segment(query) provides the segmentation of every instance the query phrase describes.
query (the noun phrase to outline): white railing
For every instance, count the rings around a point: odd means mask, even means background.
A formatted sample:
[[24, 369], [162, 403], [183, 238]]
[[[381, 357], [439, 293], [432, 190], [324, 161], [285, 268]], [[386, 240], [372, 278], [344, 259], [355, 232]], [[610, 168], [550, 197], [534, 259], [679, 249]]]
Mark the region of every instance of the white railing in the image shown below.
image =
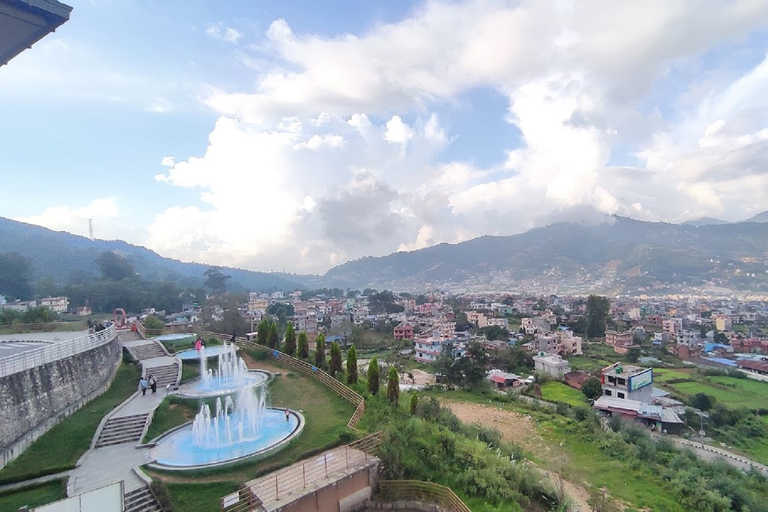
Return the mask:
[[104, 330], [65, 341], [47, 344], [42, 347], [5, 357], [0, 358], [0, 377], [3, 377], [65, 358], [87, 351], [105, 344], [115, 339], [117, 333], [113, 323]]

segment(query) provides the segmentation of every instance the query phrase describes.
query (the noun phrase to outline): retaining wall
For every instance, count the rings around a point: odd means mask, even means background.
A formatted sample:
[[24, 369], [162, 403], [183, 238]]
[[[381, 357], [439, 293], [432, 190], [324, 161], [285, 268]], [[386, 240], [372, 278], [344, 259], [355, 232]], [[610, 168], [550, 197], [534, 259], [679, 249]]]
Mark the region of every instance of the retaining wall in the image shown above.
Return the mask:
[[33, 441], [67, 416], [106, 390], [114, 377], [121, 355], [121, 350], [116, 334], [112, 340], [93, 349], [0, 378], [0, 469], [20, 455]]

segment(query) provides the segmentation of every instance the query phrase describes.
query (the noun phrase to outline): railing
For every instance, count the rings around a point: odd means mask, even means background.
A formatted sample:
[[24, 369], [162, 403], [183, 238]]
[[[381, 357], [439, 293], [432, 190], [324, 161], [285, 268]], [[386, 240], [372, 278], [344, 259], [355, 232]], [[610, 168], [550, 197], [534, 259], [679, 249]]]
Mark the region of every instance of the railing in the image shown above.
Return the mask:
[[132, 324], [136, 326], [136, 331], [142, 339], [147, 339], [147, 331], [143, 324], [139, 321], [136, 321]]
[[448, 487], [429, 482], [414, 480], [380, 480], [380, 493], [385, 499], [396, 500], [400, 499], [407, 500], [418, 500], [424, 502], [436, 504], [450, 512], [471, 512], [470, 508]]
[[[352, 467], [364, 462], [376, 460], [376, 458], [363, 451], [355, 449], [349, 446], [344, 446], [325, 452], [315, 457], [274, 472], [257, 479], [245, 487], [263, 504], [268, 505], [280, 500], [289, 494], [294, 494], [307, 488], [316, 486], [318, 482], [330, 477], [343, 475]], [[236, 493], [229, 494], [221, 498], [221, 510], [228, 512], [238, 512], [252, 509], [236, 507], [245, 507], [240, 500], [243, 493], [242, 489]]]
[[42, 347], [5, 357], [0, 358], [0, 377], [6, 376], [49, 363], [87, 351], [105, 344], [113, 340], [116, 336], [116, 330], [113, 323], [104, 330], [75, 338], [65, 341], [46, 344]]
[[375, 455], [380, 447], [383, 437], [383, 431], [379, 431], [359, 439], [347, 445], [350, 448], [362, 451], [370, 455]]
[[[356, 425], [360, 420], [365, 412], [365, 402], [362, 396], [343, 384], [321, 369], [307, 362], [281, 352], [275, 349], [270, 348], [244, 338], [236, 338], [235, 342], [241, 347], [260, 351], [271, 356], [283, 364], [302, 372], [316, 379], [331, 389], [343, 398], [356, 406], [356, 409], [346, 426], [354, 430]], [[206, 337], [214, 337], [223, 341], [228, 341], [232, 338], [226, 335], [214, 333], [206, 333]]]
[[220, 505], [220, 510], [223, 512], [252, 512], [263, 505], [262, 501], [254, 494], [250, 487], [246, 486], [237, 491], [221, 498]]

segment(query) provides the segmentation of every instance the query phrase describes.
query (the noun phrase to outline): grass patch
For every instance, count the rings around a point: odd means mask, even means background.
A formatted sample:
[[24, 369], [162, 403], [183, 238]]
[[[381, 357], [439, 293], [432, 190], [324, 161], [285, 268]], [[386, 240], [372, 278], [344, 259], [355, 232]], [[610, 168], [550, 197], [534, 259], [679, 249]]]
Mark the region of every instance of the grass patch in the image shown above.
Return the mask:
[[182, 365], [181, 382], [186, 382], [200, 376], [200, 365], [199, 361], [190, 362], [182, 361]]
[[0, 493], [0, 510], [7, 511], [15, 511], [24, 506], [31, 508], [38, 507], [61, 499], [66, 498], [66, 480], [62, 479], [49, 482], [20, 490]]
[[700, 392], [711, 396], [728, 407], [734, 409], [744, 408], [749, 409], [755, 409], [764, 408], [768, 397], [768, 384], [746, 379], [738, 379], [731, 377], [710, 377], [702, 381], [682, 382], [667, 386], [686, 397], [690, 397]]
[[42, 436], [25, 451], [22, 455], [0, 471], [0, 483], [15, 482], [58, 472], [73, 468], [78, 460], [88, 449], [101, 419], [110, 411], [136, 391], [139, 377], [139, 370], [136, 366], [123, 364], [119, 367], [116, 377], [108, 390], [65, 419]]
[[606, 360], [587, 356], [569, 356], [568, 361], [572, 369], [586, 371], [591, 373], [596, 372], [613, 363]]
[[163, 400], [155, 411], [151, 422], [143, 441], [145, 443], [149, 442], [167, 431], [178, 426], [193, 420], [195, 415], [200, 408], [199, 400], [191, 399], [184, 399], [173, 396], [168, 396]]
[[165, 483], [168, 493], [173, 511], [196, 512], [208, 512], [220, 509], [220, 499], [225, 495], [237, 490], [237, 483], [230, 481], [223, 482], [191, 483]]
[[558, 381], [548, 381], [541, 385], [542, 398], [548, 401], [555, 402], [562, 402], [574, 406], [581, 406], [585, 405], [586, 401], [584, 394], [580, 391], [570, 387]]
[[653, 368], [653, 378], [654, 382], [666, 382], [671, 380], [692, 379], [693, 369], [661, 369]]

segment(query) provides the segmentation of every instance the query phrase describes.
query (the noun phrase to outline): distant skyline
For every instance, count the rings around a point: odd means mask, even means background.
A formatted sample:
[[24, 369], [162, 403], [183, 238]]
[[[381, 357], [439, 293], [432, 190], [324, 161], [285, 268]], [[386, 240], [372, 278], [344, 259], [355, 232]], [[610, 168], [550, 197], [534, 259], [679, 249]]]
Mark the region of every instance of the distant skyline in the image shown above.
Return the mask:
[[317, 273], [348, 260], [490, 235], [509, 235], [556, 221], [596, 218], [612, 213], [647, 221], [682, 222], [703, 217], [743, 221], [768, 207], [768, 1], [604, 1], [343, 2], [63, 0], [74, 8], [67, 23], [0, 69], [0, 216], [86, 236], [91, 218], [96, 238], [119, 239], [150, 248], [165, 257], [265, 271]]

